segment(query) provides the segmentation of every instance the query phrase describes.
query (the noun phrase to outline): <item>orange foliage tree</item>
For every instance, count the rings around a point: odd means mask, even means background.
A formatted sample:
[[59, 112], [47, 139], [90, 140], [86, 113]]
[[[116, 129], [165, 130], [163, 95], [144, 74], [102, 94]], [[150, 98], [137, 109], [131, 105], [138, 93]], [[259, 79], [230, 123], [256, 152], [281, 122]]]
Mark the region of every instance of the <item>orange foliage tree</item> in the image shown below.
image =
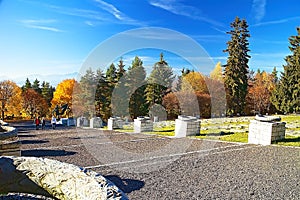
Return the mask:
[[261, 72], [258, 71], [255, 76], [253, 81], [250, 85], [247, 96], [247, 108], [248, 112], [257, 112], [261, 114], [269, 113], [272, 105], [270, 100], [273, 89], [274, 91], [275, 85], [275, 79], [273, 75], [266, 72], [265, 71]]
[[46, 116], [48, 112], [48, 105], [46, 100], [38, 93], [33, 89], [28, 89], [24, 91], [22, 95], [23, 97], [23, 109], [25, 110], [26, 114], [30, 116], [32, 119], [35, 115], [42, 116]]
[[[56, 107], [56, 106], [60, 107], [66, 104], [67, 104], [70, 109], [72, 107], [72, 103], [73, 91], [75, 83], [76, 82], [75, 79], [66, 79], [59, 83], [53, 95], [53, 99], [51, 101], [51, 110], [53, 111]], [[65, 114], [68, 115], [72, 111], [70, 110]]]
[[206, 82], [206, 77], [201, 74], [202, 73], [196, 72], [190, 72], [182, 77], [181, 90], [176, 92], [168, 93], [163, 99], [163, 105], [167, 111], [169, 119], [173, 119], [180, 115], [187, 115], [198, 116], [202, 117], [207, 118], [211, 116], [211, 97], [209, 93], [208, 86]]

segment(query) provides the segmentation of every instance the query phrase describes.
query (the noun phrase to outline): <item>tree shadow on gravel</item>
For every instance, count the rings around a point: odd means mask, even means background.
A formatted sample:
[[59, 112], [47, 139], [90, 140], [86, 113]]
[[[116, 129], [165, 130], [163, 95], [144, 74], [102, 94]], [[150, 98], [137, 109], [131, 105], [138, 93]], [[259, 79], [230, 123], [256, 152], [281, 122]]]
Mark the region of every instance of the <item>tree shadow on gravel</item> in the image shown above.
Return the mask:
[[21, 153], [22, 156], [30, 156], [39, 157], [56, 156], [68, 156], [76, 154], [77, 153], [72, 151], [58, 150], [51, 150], [39, 149], [36, 149], [32, 150], [22, 150]]
[[21, 144], [25, 145], [26, 144], [42, 144], [47, 143], [50, 141], [44, 140], [20, 140]]
[[18, 133], [18, 137], [21, 138], [35, 137], [37, 136], [35, 135], [31, 134], [33, 135], [29, 134], [19, 134], [19, 131]]
[[145, 185], [144, 181], [142, 181], [131, 179], [122, 179], [118, 176], [114, 175], [108, 175], [104, 177], [111, 181], [120, 189], [124, 192], [127, 193], [131, 193], [133, 191], [141, 189]]

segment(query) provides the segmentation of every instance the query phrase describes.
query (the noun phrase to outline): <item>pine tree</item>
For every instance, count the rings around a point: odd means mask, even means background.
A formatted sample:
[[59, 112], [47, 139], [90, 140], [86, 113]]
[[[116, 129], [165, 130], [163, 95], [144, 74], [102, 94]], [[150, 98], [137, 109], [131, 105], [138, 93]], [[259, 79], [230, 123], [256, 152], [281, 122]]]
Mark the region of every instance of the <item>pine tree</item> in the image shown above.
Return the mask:
[[122, 57], [119, 61], [118, 65], [117, 74], [117, 80], [118, 82], [125, 73], [126, 71], [124, 68], [125, 66], [123, 62]]
[[248, 83], [248, 75], [249, 71], [248, 62], [250, 57], [248, 54], [249, 51], [248, 44], [249, 46], [248, 39], [250, 36], [246, 20], [241, 20], [237, 16], [234, 21], [231, 25], [232, 30], [226, 33], [231, 35], [231, 40], [227, 42], [227, 49], [223, 52], [228, 52], [229, 56], [227, 60], [227, 64], [225, 65], [224, 80], [226, 92], [228, 114], [235, 114], [242, 113], [244, 109], [246, 103], [246, 99]]
[[160, 104], [161, 106], [163, 99], [163, 97], [170, 92], [171, 92], [171, 87], [175, 77], [173, 74], [173, 70], [169, 67], [167, 62], [165, 61], [163, 57], [163, 53], [161, 53], [160, 56], [160, 61], [155, 63], [153, 67], [153, 69], [148, 79], [148, 83], [146, 89], [146, 98], [148, 106], [151, 106], [155, 104]]
[[37, 93], [41, 94], [42, 92], [40, 86], [40, 81], [37, 79], [35, 79], [32, 85], [32, 89], [34, 89]]
[[45, 99], [50, 107], [51, 103], [51, 101], [53, 97], [53, 94], [55, 90], [56, 89], [49, 85], [51, 84], [48, 82], [43, 81], [41, 87], [41, 94]]
[[30, 81], [27, 77], [25, 83], [22, 87], [22, 91], [24, 91], [30, 88], [32, 88], [32, 86]]
[[297, 28], [298, 35], [289, 37], [290, 44], [289, 48], [292, 54], [285, 57], [286, 65], [283, 66], [284, 70], [282, 74], [279, 82], [275, 90], [272, 95], [271, 99], [273, 104], [279, 111], [287, 113], [298, 112], [300, 111], [300, 55], [300, 27]]
[[95, 114], [95, 98], [96, 88], [97, 84], [95, 78], [95, 74], [92, 70], [91, 68], [87, 70], [85, 75], [81, 77], [79, 84], [80, 84], [80, 94], [75, 94], [79, 96], [78, 99], [80, 100], [85, 111], [84, 115], [88, 117], [93, 117]]
[[109, 93], [110, 89], [109, 88], [109, 84], [106, 80], [106, 78], [103, 72], [99, 69], [96, 73], [96, 77], [97, 85], [95, 95], [95, 103], [96, 115], [102, 118], [102, 120], [106, 120], [109, 118], [110, 114], [110, 97]]

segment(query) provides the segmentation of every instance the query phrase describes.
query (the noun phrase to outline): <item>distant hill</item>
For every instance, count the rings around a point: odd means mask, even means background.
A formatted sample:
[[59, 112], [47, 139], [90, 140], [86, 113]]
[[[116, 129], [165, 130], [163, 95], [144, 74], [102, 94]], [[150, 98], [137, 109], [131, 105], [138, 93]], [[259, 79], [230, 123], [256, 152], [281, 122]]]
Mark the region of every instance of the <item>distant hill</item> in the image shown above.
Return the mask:
[[18, 86], [20, 86], [24, 85], [25, 82], [28, 77], [32, 84], [34, 80], [37, 79], [42, 83], [44, 81], [49, 82], [52, 86], [56, 87], [62, 80], [75, 78], [76, 80], [79, 72], [72, 72], [74, 73], [63, 74], [59, 74], [43, 75], [37, 74], [31, 75], [27, 75], [15, 78], [11, 78], [4, 76], [0, 76], [0, 80], [11, 80], [15, 82]]

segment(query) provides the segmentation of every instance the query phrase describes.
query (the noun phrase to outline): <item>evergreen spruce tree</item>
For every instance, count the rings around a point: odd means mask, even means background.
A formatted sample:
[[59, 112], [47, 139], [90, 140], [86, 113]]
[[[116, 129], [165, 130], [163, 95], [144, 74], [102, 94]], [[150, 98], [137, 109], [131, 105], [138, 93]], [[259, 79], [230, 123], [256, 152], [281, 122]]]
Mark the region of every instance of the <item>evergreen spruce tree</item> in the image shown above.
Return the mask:
[[231, 35], [231, 40], [227, 42], [227, 49], [223, 52], [228, 52], [229, 56], [227, 60], [227, 64], [225, 65], [224, 80], [225, 87], [226, 91], [227, 105], [228, 114], [233, 114], [242, 113], [244, 109], [246, 103], [246, 99], [248, 83], [248, 75], [249, 71], [248, 62], [250, 57], [248, 54], [249, 51], [248, 44], [249, 46], [248, 39], [250, 36], [246, 20], [242, 20], [238, 16], [231, 24], [232, 31], [226, 32]]
[[112, 115], [122, 117], [129, 116], [129, 110], [128, 112], [129, 107], [128, 106], [129, 98], [126, 98], [129, 89], [126, 85], [126, 81], [127, 77], [124, 63], [122, 57], [119, 61], [117, 71], [117, 75], [116, 80], [117, 82], [113, 91], [112, 96], [111, 103], [112, 111]]
[[132, 61], [132, 65], [128, 68], [125, 86], [127, 87], [126, 91], [129, 98], [129, 111], [131, 118], [135, 118], [139, 116], [143, 116], [147, 114], [147, 110], [145, 96], [145, 84], [146, 72], [143, 66], [143, 62], [140, 58], [136, 56], [134, 60]]
[[51, 101], [53, 97], [53, 94], [55, 90], [56, 89], [49, 85], [51, 84], [48, 82], [43, 81], [41, 87], [41, 93], [44, 98], [47, 102], [50, 107], [51, 105]]
[[107, 120], [110, 116], [110, 99], [111, 95], [109, 95], [110, 87], [109, 89], [109, 84], [106, 80], [106, 78], [103, 72], [99, 69], [96, 73], [96, 77], [97, 85], [95, 95], [95, 103], [96, 115], [100, 117], [104, 120]]
[[284, 70], [282, 74], [279, 82], [272, 95], [271, 100], [273, 104], [279, 111], [287, 113], [298, 112], [300, 111], [300, 54], [300, 27], [298, 27], [297, 30], [298, 35], [289, 37], [290, 44], [289, 48], [291, 52], [291, 55], [288, 55], [285, 59], [286, 63], [287, 64], [283, 66]]
[[27, 77], [25, 83], [21, 88], [22, 88], [22, 91], [24, 91], [28, 89], [32, 88], [32, 85], [29, 79]]
[[112, 116], [112, 107], [111, 103], [112, 97], [112, 93], [118, 80], [117, 79], [117, 70], [114, 64], [112, 63], [109, 67], [106, 72], [105, 81], [100, 84], [102, 84], [101, 89], [102, 87], [102, 93], [105, 97], [105, 101], [103, 103], [102, 111], [102, 115], [105, 120]]
[[118, 82], [125, 73], [126, 71], [124, 68], [125, 66], [123, 62], [122, 57], [119, 61], [118, 65], [117, 74], [117, 80]]
[[32, 89], [34, 89], [37, 93], [41, 94], [42, 92], [40, 86], [40, 81], [37, 79], [35, 79], [32, 85]]
[[161, 53], [160, 56], [160, 61], [155, 63], [153, 67], [153, 69], [148, 79], [147, 85], [145, 93], [148, 106], [150, 106], [150, 107], [155, 104], [162, 104], [163, 97], [171, 91], [172, 84], [174, 80], [175, 76], [173, 74], [173, 69], [169, 67], [167, 62], [165, 61], [163, 57], [163, 53]]
[[81, 93], [76, 95], [80, 96], [78, 98], [82, 103], [82, 105], [84, 108], [85, 113], [83, 114], [87, 117], [93, 117], [95, 114], [95, 102], [96, 82], [96, 78], [95, 74], [92, 70], [91, 68], [87, 70], [85, 75], [81, 77], [79, 84], [80, 84], [80, 89]]

